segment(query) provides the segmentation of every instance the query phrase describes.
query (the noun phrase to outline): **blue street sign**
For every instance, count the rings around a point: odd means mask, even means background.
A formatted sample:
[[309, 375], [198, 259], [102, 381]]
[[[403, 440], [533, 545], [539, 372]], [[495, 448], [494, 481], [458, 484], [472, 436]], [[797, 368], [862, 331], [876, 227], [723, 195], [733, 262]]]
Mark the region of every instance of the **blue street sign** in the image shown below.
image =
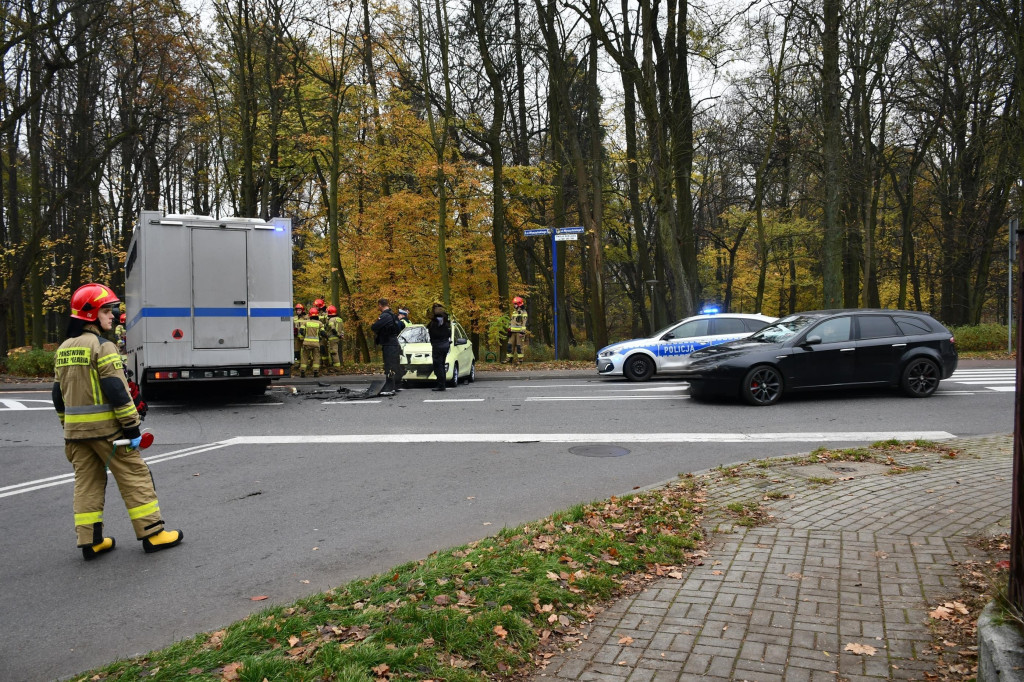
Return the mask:
[[555, 229], [556, 233], [561, 234], [584, 234], [584, 227], [580, 226], [574, 226], [570, 227], [557, 228]]
[[537, 236], [546, 235], [550, 234], [550, 229], [546, 228], [537, 228], [533, 229], [524, 229], [524, 236]]

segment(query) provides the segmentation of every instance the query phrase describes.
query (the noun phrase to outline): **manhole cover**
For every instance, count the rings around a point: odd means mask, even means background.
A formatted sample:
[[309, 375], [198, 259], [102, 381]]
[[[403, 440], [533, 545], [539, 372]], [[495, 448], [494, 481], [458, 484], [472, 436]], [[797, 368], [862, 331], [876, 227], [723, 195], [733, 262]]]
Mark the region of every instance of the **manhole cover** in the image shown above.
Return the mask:
[[839, 473], [849, 473], [858, 471], [857, 467], [847, 466], [828, 466], [827, 468], [831, 471]]
[[598, 445], [591, 445], [589, 446], [576, 446], [568, 449], [572, 454], [589, 457], [618, 457], [625, 456], [631, 452], [627, 449], [616, 446]]

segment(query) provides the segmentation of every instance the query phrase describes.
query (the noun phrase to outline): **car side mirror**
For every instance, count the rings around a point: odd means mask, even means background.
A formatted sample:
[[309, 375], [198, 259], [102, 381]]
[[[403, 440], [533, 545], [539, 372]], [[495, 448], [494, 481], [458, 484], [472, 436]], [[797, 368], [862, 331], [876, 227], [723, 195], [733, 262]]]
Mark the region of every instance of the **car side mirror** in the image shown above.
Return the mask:
[[806, 338], [801, 345], [806, 346], [814, 345], [818, 345], [822, 343], [822, 337], [817, 335], [813, 335]]
[[675, 338], [675, 335], [671, 332], [667, 332], [662, 338], [662, 340], [666, 340], [664, 341], [670, 340]]
[[454, 345], [465, 345], [468, 341], [468, 339], [456, 339], [454, 343], [456, 344]]

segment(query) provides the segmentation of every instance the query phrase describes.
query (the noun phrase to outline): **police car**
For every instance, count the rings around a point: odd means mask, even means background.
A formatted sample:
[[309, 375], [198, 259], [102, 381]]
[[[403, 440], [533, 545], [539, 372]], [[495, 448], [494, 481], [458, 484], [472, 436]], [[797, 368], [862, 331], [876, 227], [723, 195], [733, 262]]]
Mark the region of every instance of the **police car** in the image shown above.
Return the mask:
[[634, 339], [613, 344], [602, 348], [597, 354], [596, 362], [598, 373], [604, 376], [623, 376], [632, 381], [645, 381], [657, 373], [667, 373], [681, 369], [682, 360], [695, 350], [747, 336], [774, 322], [778, 318], [755, 314], [744, 314], [704, 312], [698, 315], [686, 318], [665, 328], [648, 338]]

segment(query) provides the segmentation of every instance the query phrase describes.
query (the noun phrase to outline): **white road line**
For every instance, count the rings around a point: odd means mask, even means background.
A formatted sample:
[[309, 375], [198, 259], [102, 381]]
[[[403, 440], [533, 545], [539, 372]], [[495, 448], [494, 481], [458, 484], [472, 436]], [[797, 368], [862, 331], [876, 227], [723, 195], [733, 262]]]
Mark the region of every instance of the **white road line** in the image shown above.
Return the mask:
[[568, 433], [530, 434], [483, 433], [423, 434], [398, 433], [370, 434], [241, 436], [223, 442], [228, 445], [269, 445], [323, 443], [344, 444], [425, 443], [658, 443], [703, 443], [710, 442], [733, 443], [849, 441], [910, 440], [945, 440], [956, 438], [953, 434], [943, 431], [883, 431], [879, 432], [795, 432], [769, 433]]
[[977, 393], [974, 391], [966, 391], [944, 390], [940, 390], [933, 394], [934, 395], [942, 396], [943, 395], [974, 395]]
[[[8, 486], [0, 488], [0, 498], [12, 496], [46, 488], [73, 482], [74, 478], [74, 472]], [[144, 459], [149, 465], [227, 447], [229, 441], [221, 441], [214, 443], [195, 446], [157, 455]]]
[[462, 402], [483, 402], [486, 400], [483, 398], [454, 398], [452, 399], [425, 399], [421, 402], [428, 403], [439, 403]]
[[989, 390], [1000, 392], [1014, 392], [1017, 388], [1014, 386], [988, 386]]
[[[3, 405], [5, 410], [18, 411], [43, 410], [54, 410], [52, 401], [48, 400], [34, 399], [6, 399], [0, 398], [0, 405]], [[23, 403], [43, 403], [45, 404], [37, 407], [29, 407]]]
[[549, 397], [526, 397], [525, 402], [543, 402], [566, 401], [610, 401], [614, 400], [625, 401], [648, 400], [677, 400], [688, 399], [690, 396], [683, 395], [661, 396], [649, 396], [627, 395], [625, 396], [602, 396], [580, 397], [569, 396]]
[[502, 387], [503, 388], [533, 388], [531, 389], [548, 388], [575, 387], [593, 387], [601, 384], [597, 383], [569, 384], [543, 384], [536, 383], [532, 384], [514, 385]]
[[972, 385], [997, 384], [1015, 384], [1015, 379], [1010, 379], [1006, 380], [998, 378], [982, 378], [978, 379], [950, 379], [954, 383]]
[[382, 402], [381, 400], [343, 400], [341, 401], [329, 401], [320, 403], [324, 405], [349, 404], [378, 404]]
[[285, 404], [282, 402], [277, 402], [269, 403], [265, 402], [263, 403], [237, 403], [225, 404], [224, 407], [237, 407], [260, 406], [279, 406]]

